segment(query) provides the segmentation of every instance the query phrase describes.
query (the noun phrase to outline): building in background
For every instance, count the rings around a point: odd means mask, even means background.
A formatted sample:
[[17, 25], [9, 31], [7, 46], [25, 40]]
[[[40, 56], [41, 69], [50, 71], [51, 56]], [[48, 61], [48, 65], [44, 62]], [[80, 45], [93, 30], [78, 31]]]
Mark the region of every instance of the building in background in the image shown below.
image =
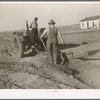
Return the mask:
[[97, 16], [85, 17], [81, 20], [80, 21], [80, 27], [81, 29], [85, 29], [98, 28], [100, 27], [100, 15]]

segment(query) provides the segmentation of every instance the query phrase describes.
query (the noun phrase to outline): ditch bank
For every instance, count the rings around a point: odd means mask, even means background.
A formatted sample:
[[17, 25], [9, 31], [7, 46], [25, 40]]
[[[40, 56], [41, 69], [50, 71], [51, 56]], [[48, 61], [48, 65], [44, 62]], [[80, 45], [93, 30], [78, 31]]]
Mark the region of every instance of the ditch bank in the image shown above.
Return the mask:
[[41, 56], [39, 56], [40, 54], [36, 56], [38, 57], [29, 57], [20, 59], [16, 61], [0, 61], [0, 88], [5, 89], [92, 89], [93, 87], [89, 85], [88, 85], [83, 82], [79, 80], [78, 79], [75, 75], [74, 73], [72, 76], [72, 70], [69, 68], [62, 68], [61, 70], [61, 66], [54, 65], [49, 63], [47, 57], [45, 55], [41, 54]]

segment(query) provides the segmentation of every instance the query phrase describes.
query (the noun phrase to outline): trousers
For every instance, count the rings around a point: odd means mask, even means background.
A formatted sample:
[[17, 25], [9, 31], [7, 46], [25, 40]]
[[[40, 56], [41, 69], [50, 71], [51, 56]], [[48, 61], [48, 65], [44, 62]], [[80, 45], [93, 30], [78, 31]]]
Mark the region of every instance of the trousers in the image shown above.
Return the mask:
[[48, 53], [49, 60], [52, 61], [57, 62], [57, 48], [58, 42], [56, 41], [51, 41], [53, 42], [47, 41], [47, 45]]
[[35, 45], [33, 46], [38, 45], [39, 45], [38, 33], [37, 28], [33, 28], [31, 33], [31, 37], [32, 45]]

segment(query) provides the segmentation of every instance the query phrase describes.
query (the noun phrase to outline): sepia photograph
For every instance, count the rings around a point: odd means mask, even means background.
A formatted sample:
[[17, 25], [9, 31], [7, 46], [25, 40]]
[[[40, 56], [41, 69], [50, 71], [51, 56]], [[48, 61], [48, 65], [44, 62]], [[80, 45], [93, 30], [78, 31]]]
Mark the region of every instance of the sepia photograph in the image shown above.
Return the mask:
[[[0, 2], [0, 89], [30, 89], [34, 90], [39, 89], [55, 89], [59, 90], [68, 89], [100, 89], [100, 2], [40, 2]], [[52, 92], [57, 92], [56, 90]]]

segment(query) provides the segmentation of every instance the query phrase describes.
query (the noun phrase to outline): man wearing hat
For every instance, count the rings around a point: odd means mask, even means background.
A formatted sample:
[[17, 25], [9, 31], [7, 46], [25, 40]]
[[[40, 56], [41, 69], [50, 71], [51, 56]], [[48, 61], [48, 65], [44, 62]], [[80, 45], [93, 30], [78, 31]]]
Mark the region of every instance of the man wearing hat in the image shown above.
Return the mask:
[[57, 49], [58, 41], [57, 37], [58, 35], [62, 44], [65, 44], [61, 34], [57, 27], [54, 26], [55, 24], [54, 20], [50, 20], [49, 24], [48, 22], [49, 25], [44, 31], [42, 35], [39, 37], [41, 38], [46, 35], [47, 35], [47, 43], [48, 55], [50, 62], [50, 63], [54, 63], [57, 64]]
[[38, 43], [38, 25], [37, 20], [38, 22], [38, 17], [35, 17], [33, 22], [31, 23], [30, 27], [32, 30], [31, 38], [32, 44], [32, 45], [36, 46], [40, 45]]

